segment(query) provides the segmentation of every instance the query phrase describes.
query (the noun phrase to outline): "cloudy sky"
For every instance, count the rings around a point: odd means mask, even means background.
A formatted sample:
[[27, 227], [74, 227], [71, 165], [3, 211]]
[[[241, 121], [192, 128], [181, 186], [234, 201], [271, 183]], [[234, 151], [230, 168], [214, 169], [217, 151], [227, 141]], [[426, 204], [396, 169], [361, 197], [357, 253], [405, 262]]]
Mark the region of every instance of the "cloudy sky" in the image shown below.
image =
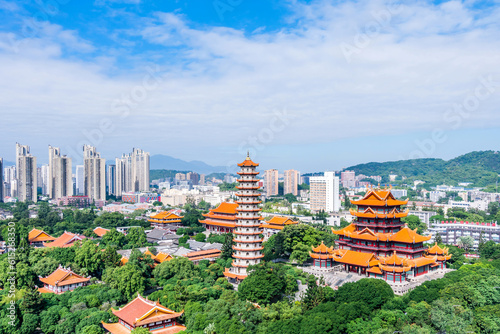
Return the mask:
[[304, 172], [339, 169], [356, 163], [426, 157], [450, 158], [474, 150], [500, 149], [500, 1], [411, 1], [405, 2], [359, 1], [191, 0], [187, 1], [109, 0], [81, 1], [73, 0], [27, 1], [0, 1], [0, 156], [13, 162], [16, 142], [28, 145], [41, 163], [47, 162], [47, 145], [58, 146], [78, 163], [83, 143], [94, 144], [108, 161], [137, 146], [154, 154], [163, 154], [186, 160], [201, 160], [214, 165], [230, 165], [242, 159], [248, 150], [263, 168], [298, 169]]

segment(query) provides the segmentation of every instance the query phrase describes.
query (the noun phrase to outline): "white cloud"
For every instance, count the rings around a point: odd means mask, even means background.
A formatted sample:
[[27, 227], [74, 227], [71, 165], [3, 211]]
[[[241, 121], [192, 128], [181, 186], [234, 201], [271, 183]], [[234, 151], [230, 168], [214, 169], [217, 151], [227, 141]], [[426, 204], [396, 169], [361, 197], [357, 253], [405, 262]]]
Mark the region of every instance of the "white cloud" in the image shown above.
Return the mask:
[[[103, 118], [112, 119], [115, 129], [102, 139], [100, 150], [113, 156], [134, 146], [141, 146], [153, 152], [163, 152], [187, 158], [201, 158], [213, 163], [233, 156], [243, 142], [263, 128], [269, 127], [275, 109], [287, 109], [292, 117], [285, 130], [275, 133], [271, 145], [324, 143], [343, 138], [377, 133], [394, 134], [416, 131], [430, 131], [437, 127], [451, 127], [443, 119], [444, 112], [455, 102], [460, 103], [477, 87], [481, 76], [491, 75], [500, 83], [498, 8], [481, 13], [456, 1], [433, 6], [422, 2], [403, 5], [385, 20], [383, 15], [391, 7], [381, 1], [331, 4], [325, 0], [311, 4], [293, 3], [294, 14], [288, 19], [295, 25], [278, 31], [256, 30], [250, 33], [223, 27], [196, 28], [183, 16], [170, 13], [157, 13], [154, 17], [133, 21], [127, 32], [135, 38], [140, 35], [146, 46], [142, 53], [135, 51], [125, 55], [135, 67], [129, 69], [114, 63], [116, 49], [126, 53], [127, 47], [118, 46], [104, 55], [91, 43], [80, 38], [76, 33], [51, 24], [43, 28], [43, 37], [23, 41], [19, 54], [15, 57], [4, 48], [0, 58], [0, 89], [6, 94], [0, 99], [6, 124], [16, 124], [4, 132], [10, 139], [34, 144], [39, 136], [28, 136], [33, 126], [50, 137], [53, 145], [67, 144], [73, 147], [86, 138], [81, 132], [94, 130]], [[112, 103], [139, 88], [147, 74], [146, 65], [157, 64], [164, 78], [160, 86], [147, 92], [147, 98], [135, 106], [128, 118], [122, 119], [113, 112]], [[497, 111], [500, 87], [463, 121], [460, 127], [500, 126], [500, 115]], [[66, 51], [100, 54], [96, 63], [79, 61], [62, 57]], [[343, 43], [356, 48], [348, 63], [341, 49]], [[369, 28], [377, 30], [359, 47], [359, 42]], [[122, 67], [112, 76], [102, 74], [114, 66]], [[227, 156], [218, 156], [218, 147], [223, 147]], [[28, 120], [25, 125], [17, 123], [19, 116]], [[153, 44], [155, 49], [148, 48], [147, 43]]]

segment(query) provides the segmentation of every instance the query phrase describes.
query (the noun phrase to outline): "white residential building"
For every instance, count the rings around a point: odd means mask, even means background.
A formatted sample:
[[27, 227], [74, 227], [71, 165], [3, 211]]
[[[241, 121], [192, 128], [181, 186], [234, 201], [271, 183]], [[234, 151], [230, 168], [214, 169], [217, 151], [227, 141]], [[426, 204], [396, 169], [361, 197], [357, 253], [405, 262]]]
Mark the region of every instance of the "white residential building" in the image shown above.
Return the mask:
[[92, 200], [106, 200], [106, 192], [105, 169], [105, 159], [100, 157], [100, 153], [97, 152], [95, 147], [89, 145], [85, 145], [83, 151], [84, 149], [84, 195], [89, 197]]
[[446, 193], [445, 191], [441, 191], [437, 190], [438, 191], [430, 191], [429, 194], [429, 200], [432, 202], [437, 202], [442, 198], [446, 197]]
[[79, 195], [83, 195], [85, 192], [85, 180], [84, 165], [77, 165], [76, 168], [76, 194]]
[[60, 148], [49, 146], [49, 165], [48, 188], [48, 194], [51, 199], [59, 199], [65, 197], [73, 196], [72, 167], [71, 159], [65, 155], [61, 156]]
[[399, 198], [408, 196], [407, 195], [407, 190], [405, 189], [391, 189], [391, 193], [392, 193], [394, 197]]
[[142, 192], [149, 191], [149, 178], [150, 158], [150, 154], [140, 149], [133, 148], [132, 153], [125, 155], [125, 154], [120, 158], [116, 158], [116, 175], [115, 188], [116, 196], [120, 197], [123, 192]]
[[430, 217], [437, 215], [437, 212], [433, 211], [429, 211], [413, 210], [409, 210], [409, 215], [413, 215], [416, 216], [423, 222], [428, 226], [430, 226]]
[[278, 170], [274, 169], [270, 169], [272, 170], [266, 170], [264, 173], [264, 191], [266, 196], [271, 196], [278, 195]]
[[295, 170], [285, 170], [284, 173], [284, 194], [288, 194], [290, 193], [296, 196], [298, 195], [298, 187], [300, 180], [300, 172]]
[[116, 195], [116, 165], [108, 165], [107, 168], [106, 182], [108, 194], [112, 195]]
[[328, 212], [338, 212], [340, 209], [339, 182], [339, 178], [335, 176], [335, 172], [325, 172], [323, 176], [310, 177], [310, 204], [312, 212], [317, 212], [321, 210]]
[[341, 182], [343, 187], [345, 188], [349, 188], [356, 187], [356, 179], [355, 172], [353, 171], [345, 171], [341, 172]]
[[26, 145], [21, 145], [18, 143], [16, 143], [16, 160], [17, 182], [17, 195], [20, 201], [30, 201], [37, 202], [37, 171], [36, 158], [30, 154], [30, 147]]

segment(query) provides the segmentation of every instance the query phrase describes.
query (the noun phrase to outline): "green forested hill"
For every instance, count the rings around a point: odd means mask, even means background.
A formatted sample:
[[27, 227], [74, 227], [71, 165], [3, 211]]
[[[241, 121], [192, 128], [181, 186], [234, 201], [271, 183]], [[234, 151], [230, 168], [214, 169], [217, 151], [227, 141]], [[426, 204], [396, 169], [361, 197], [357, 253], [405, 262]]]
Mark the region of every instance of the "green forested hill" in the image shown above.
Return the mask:
[[363, 174], [368, 176], [375, 175], [379, 175], [383, 177], [383, 182], [388, 183], [388, 174], [395, 174], [406, 177], [409, 181], [416, 180], [420, 180], [425, 181], [427, 186], [442, 184], [455, 185], [461, 182], [472, 182], [473, 186], [484, 187], [494, 185], [498, 179], [498, 174], [500, 174], [500, 155], [498, 151], [475, 151], [447, 161], [440, 159], [419, 159], [407, 160], [379, 163], [375, 162], [357, 165], [347, 168], [347, 170], [352, 170], [359, 174]]

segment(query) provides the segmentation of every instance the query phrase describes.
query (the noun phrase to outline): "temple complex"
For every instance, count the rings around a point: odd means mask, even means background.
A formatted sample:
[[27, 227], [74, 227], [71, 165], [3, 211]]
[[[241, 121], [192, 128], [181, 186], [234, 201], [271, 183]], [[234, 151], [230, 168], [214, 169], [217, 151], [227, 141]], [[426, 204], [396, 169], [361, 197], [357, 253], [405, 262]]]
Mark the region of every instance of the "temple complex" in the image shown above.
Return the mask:
[[154, 228], [167, 229], [172, 226], [181, 226], [181, 220], [185, 217], [177, 215], [174, 213], [166, 211], [164, 211], [152, 216], [147, 220], [151, 223], [151, 227]]
[[218, 207], [209, 211], [209, 213], [203, 215], [206, 219], [198, 221], [206, 228], [208, 232], [216, 234], [233, 233], [237, 219], [237, 210], [238, 204], [236, 203], [222, 202]]
[[71, 291], [79, 287], [86, 286], [90, 281], [90, 277], [84, 277], [77, 274], [73, 272], [70, 268], [66, 268], [59, 266], [53, 273], [46, 277], [39, 277], [39, 279], [44, 285], [44, 287], [37, 290], [42, 293], [54, 293], [59, 294], [63, 293], [67, 291]]
[[242, 169], [238, 172], [239, 176], [237, 189], [240, 191], [235, 195], [238, 197], [237, 220], [233, 233], [235, 234], [233, 250], [234, 249], [232, 267], [223, 272], [225, 276], [234, 281], [239, 281], [243, 279], [248, 275], [247, 270], [248, 266], [258, 264], [264, 256], [261, 252], [263, 248], [262, 244], [263, 240], [260, 220], [261, 220], [259, 204], [261, 203], [258, 181], [260, 181], [255, 177], [260, 173], [255, 170], [259, 164], [253, 162], [248, 155], [245, 160], [237, 165]]
[[42, 230], [39, 230], [34, 228], [29, 232], [28, 239], [30, 245], [36, 247], [44, 247], [44, 243], [54, 241], [56, 238], [53, 237], [48, 234]]
[[276, 234], [282, 230], [285, 226], [290, 225], [298, 224], [298, 221], [293, 221], [292, 219], [285, 217], [278, 216], [274, 216], [268, 221], [263, 221], [261, 225], [264, 237], [264, 241], [267, 241], [272, 235]]
[[436, 270], [446, 268], [446, 260], [450, 260], [447, 249], [442, 249], [436, 245], [428, 249], [424, 248], [423, 243], [429, 240], [432, 236], [423, 236], [418, 234], [416, 229], [412, 230], [400, 220], [408, 215], [408, 210], [402, 211], [400, 206], [408, 204], [404, 201], [397, 200], [391, 193], [390, 189], [369, 189], [364, 197], [351, 203], [357, 205], [357, 210], [350, 210], [351, 214], [357, 218], [354, 222], [341, 230], [331, 230], [339, 236], [338, 249], [329, 248], [322, 244], [312, 249], [311, 256], [314, 260], [314, 268], [329, 268], [335, 265], [341, 265], [345, 271], [352, 272], [369, 277], [381, 278], [387, 281], [400, 283], [412, 278], [427, 274]]
[[176, 312], [165, 307], [157, 302], [151, 301], [139, 295], [136, 298], [123, 307], [117, 310], [112, 309], [112, 313], [119, 319], [117, 323], [106, 323], [102, 322], [102, 326], [109, 332], [113, 334], [129, 334], [134, 328], [143, 327], [153, 333], [164, 334], [174, 334], [187, 329], [186, 327], [179, 324], [178, 318], [182, 316], [183, 312]]

